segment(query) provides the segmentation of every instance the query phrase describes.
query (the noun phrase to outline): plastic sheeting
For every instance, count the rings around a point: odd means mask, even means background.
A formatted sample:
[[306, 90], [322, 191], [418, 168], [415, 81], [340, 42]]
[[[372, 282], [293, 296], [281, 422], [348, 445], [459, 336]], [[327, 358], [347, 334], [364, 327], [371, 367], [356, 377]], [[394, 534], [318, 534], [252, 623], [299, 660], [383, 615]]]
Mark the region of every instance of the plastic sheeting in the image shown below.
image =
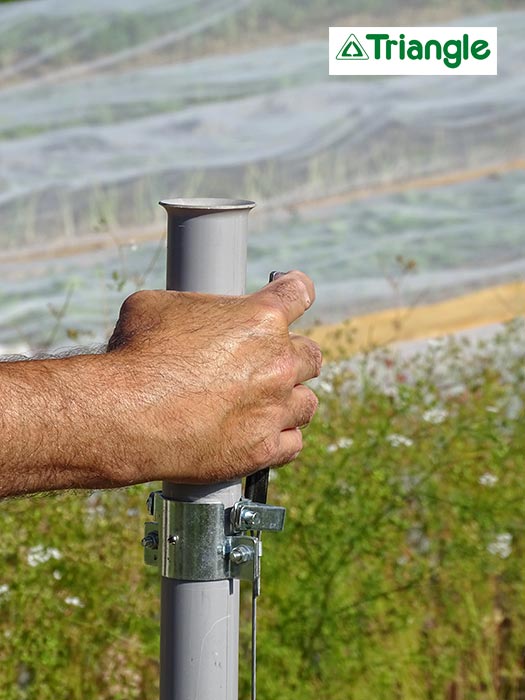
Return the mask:
[[[257, 3], [241, 0], [79, 1], [39, 0], [0, 6], [0, 236], [5, 254], [1, 265], [1, 342], [39, 344], [66, 341], [67, 319], [53, 337], [57, 313], [66, 302], [71, 340], [84, 331], [99, 340], [112, 324], [120, 300], [138, 282], [163, 287], [163, 252], [156, 243], [133, 243], [140, 226], [162, 235], [165, 214], [157, 205], [158, 198], [172, 196], [242, 196], [256, 199], [260, 205], [252, 216], [251, 284], [263, 283], [269, 269], [303, 267], [315, 277], [319, 290], [317, 314], [325, 319], [395, 303], [388, 280], [397, 254], [416, 259], [418, 272], [405, 281], [403, 303], [414, 303], [470, 287], [523, 276], [525, 249], [525, 183], [519, 160], [525, 158], [525, 11], [515, 11], [457, 19], [459, 25], [497, 25], [499, 29], [499, 77], [448, 77], [352, 79], [327, 77], [327, 25], [308, 19], [308, 9], [323, 3], [304, 3], [303, 29], [274, 39], [271, 30], [298, 7], [292, 2], [266, 3], [265, 31], [257, 32]], [[70, 256], [18, 262], [11, 256], [24, 248], [39, 250], [62, 241], [68, 245]], [[129, 246], [74, 255], [86, 242], [128, 233]], [[501, 176], [481, 177], [486, 166], [501, 166]], [[443, 178], [443, 187], [424, 187], [425, 178]], [[380, 194], [385, 184], [399, 189], [399, 193]], [[340, 2], [324, 4], [340, 11]]]
[[325, 38], [227, 54], [227, 50], [191, 60], [169, 59], [188, 38], [199, 37], [194, 53], [206, 53], [205, 37], [212, 29], [217, 36], [251, 4], [237, 1], [179, 2], [55, 2], [39, 0], [0, 7], [0, 233], [4, 247], [141, 225], [162, 220], [155, 203], [160, 196], [241, 193], [263, 200], [284, 203], [383, 182], [502, 162], [524, 152], [525, 65], [525, 12], [467, 19], [471, 23], [499, 25], [500, 74], [498, 78], [474, 77], [411, 78], [352, 80], [327, 77]]

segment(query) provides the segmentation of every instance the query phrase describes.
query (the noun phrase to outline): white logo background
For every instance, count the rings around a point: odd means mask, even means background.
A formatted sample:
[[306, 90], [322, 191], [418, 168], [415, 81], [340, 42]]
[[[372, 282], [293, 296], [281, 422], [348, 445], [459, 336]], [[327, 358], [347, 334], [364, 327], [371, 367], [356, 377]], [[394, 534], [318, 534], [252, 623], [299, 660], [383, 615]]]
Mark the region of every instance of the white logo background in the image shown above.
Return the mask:
[[[497, 75], [497, 27], [329, 27], [329, 75]], [[385, 60], [385, 41], [381, 41], [381, 59], [375, 59], [375, 41], [365, 38], [368, 33], [381, 34], [389, 34], [391, 39], [399, 40], [400, 34], [404, 34], [407, 49], [412, 38], [424, 43], [431, 39], [436, 39], [443, 45], [450, 40], [463, 40], [464, 33], [468, 35], [470, 47], [475, 40], [485, 40], [489, 43], [490, 56], [482, 60], [473, 58], [470, 51], [468, 59], [462, 57], [461, 64], [456, 68], [448, 68], [442, 59], [435, 60], [435, 48], [431, 50], [431, 60], [413, 60], [406, 57], [403, 61], [399, 57], [399, 46], [392, 46], [392, 60]], [[336, 58], [350, 34], [354, 34], [368, 55], [370, 60], [341, 60]]]

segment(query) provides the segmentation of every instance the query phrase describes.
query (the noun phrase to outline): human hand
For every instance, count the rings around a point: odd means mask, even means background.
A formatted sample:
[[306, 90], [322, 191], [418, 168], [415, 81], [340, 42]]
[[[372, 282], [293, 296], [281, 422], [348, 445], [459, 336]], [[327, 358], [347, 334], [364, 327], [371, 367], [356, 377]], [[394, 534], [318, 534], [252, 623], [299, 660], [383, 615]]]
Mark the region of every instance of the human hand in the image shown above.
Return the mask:
[[303, 447], [300, 427], [310, 422], [317, 407], [316, 395], [301, 383], [319, 375], [322, 359], [320, 349], [311, 339], [290, 333], [287, 327], [310, 307], [316, 297], [312, 281], [301, 272], [290, 272], [252, 295], [233, 297], [159, 291], [136, 292], [124, 302], [117, 325], [108, 345], [107, 361], [125, 380], [112, 402], [117, 431], [125, 442], [128, 454], [115, 478], [127, 483], [160, 479], [193, 483], [232, 480], [266, 467], [285, 464], [295, 458]]

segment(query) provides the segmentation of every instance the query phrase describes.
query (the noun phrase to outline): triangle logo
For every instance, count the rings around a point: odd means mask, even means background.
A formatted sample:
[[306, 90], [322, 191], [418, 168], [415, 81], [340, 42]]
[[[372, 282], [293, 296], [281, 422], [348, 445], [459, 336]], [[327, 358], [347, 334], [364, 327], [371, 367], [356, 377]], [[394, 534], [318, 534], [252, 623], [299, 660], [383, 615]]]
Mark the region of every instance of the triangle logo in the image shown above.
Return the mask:
[[353, 32], [344, 43], [336, 57], [339, 60], [368, 60], [369, 56]]

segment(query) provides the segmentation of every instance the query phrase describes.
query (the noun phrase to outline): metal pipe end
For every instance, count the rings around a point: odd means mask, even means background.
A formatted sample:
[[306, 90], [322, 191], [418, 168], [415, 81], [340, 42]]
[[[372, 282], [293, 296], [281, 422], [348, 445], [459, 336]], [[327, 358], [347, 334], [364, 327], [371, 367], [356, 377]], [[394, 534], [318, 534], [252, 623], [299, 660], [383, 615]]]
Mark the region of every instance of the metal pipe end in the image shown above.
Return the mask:
[[168, 210], [172, 209], [193, 210], [204, 212], [243, 210], [250, 210], [257, 205], [251, 200], [238, 199], [218, 198], [209, 197], [211, 198], [179, 198], [162, 200], [158, 203]]

